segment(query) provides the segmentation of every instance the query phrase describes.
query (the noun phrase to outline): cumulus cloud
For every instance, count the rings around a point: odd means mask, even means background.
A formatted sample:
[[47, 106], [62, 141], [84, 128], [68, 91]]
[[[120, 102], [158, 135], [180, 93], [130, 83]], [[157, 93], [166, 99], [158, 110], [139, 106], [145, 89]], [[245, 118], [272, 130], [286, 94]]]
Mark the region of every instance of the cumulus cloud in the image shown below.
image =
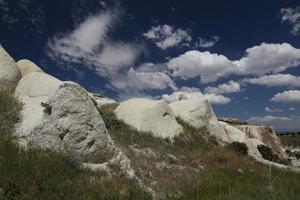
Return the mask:
[[251, 75], [249, 74], [256, 75], [263, 75], [267, 73], [278, 73], [285, 70], [290, 67], [294, 67], [299, 65], [300, 53], [300, 49], [297, 49], [287, 43], [277, 44], [273, 44], [263, 43], [258, 46], [255, 46], [246, 50], [246, 55], [238, 61], [233, 62], [236, 66], [236, 73], [238, 74]]
[[267, 116], [259, 117], [252, 117], [246, 121], [250, 124], [271, 126], [273, 127], [277, 130], [294, 131], [299, 131], [300, 129], [300, 117], [280, 117], [276, 116], [268, 115]]
[[221, 77], [227, 76], [231, 74], [244, 75], [264, 75], [269, 73], [273, 73], [275, 74], [283, 71], [291, 67], [295, 67], [299, 65], [300, 53], [300, 49], [296, 49], [288, 43], [276, 44], [261, 43], [263, 44], [246, 49], [246, 55], [239, 60], [231, 61], [226, 56], [212, 53], [208, 51], [202, 52], [196, 50], [188, 51], [183, 54], [171, 59], [167, 64], [170, 71], [172, 72], [173, 76], [178, 76], [184, 79], [196, 77], [200, 77], [202, 82], [205, 83], [215, 81]]
[[195, 43], [196, 47], [199, 47], [208, 48], [213, 46], [221, 39], [217, 36], [213, 36], [209, 39], [201, 38], [202, 37], [197, 38], [199, 39], [199, 41]]
[[137, 68], [137, 70], [130, 68], [128, 72], [128, 73], [123, 76], [120, 76], [115, 79], [111, 81], [111, 85], [115, 90], [119, 90], [123, 92], [122, 97], [135, 96], [146, 96], [146, 91], [153, 90], [161, 90], [169, 88], [175, 90], [177, 89], [176, 85], [173, 81], [166, 73], [162, 72], [148, 72], [142, 71]]
[[288, 103], [300, 103], [300, 90], [288, 90], [290, 91], [285, 91], [281, 93], [279, 93], [274, 96], [269, 100], [275, 102]]
[[188, 32], [184, 30], [180, 29], [176, 29], [170, 25], [164, 24], [166, 25], [159, 25], [154, 27], [154, 26], [147, 32], [143, 34], [144, 37], [148, 39], [153, 41], [156, 45], [158, 47], [164, 50], [173, 47], [181, 45], [191, 41], [192, 39]]
[[226, 57], [222, 55], [214, 54], [207, 51], [203, 52], [193, 50], [187, 52], [177, 57], [173, 58], [167, 63], [169, 70], [171, 70], [173, 76], [178, 76], [185, 79], [200, 76], [202, 83], [206, 83], [217, 80], [220, 77], [225, 75], [229, 72], [233, 70], [233, 65], [231, 61]]
[[231, 101], [229, 98], [222, 95], [212, 94], [204, 94], [197, 88], [182, 87], [179, 91], [176, 91], [171, 94], [166, 94], [162, 95], [162, 98], [166, 100], [168, 102], [174, 102], [180, 100], [181, 96], [185, 96], [188, 99], [206, 99], [211, 103], [216, 105], [220, 105], [229, 103]]
[[282, 109], [278, 109], [274, 108], [273, 109], [268, 107], [265, 107], [265, 111], [273, 113], [271, 112], [282, 112], [283, 110]]
[[243, 82], [249, 83], [252, 84], [263, 85], [268, 87], [279, 86], [299, 87], [300, 87], [300, 77], [288, 74], [276, 74], [274, 75], [266, 75], [261, 77], [255, 78], [244, 79]]
[[218, 94], [235, 93], [241, 91], [241, 88], [239, 83], [234, 81], [230, 81], [227, 83], [221, 84], [216, 86], [216, 87], [209, 86], [204, 89], [205, 93], [212, 94], [210, 93]]
[[288, 23], [292, 25], [292, 28], [291, 33], [295, 35], [297, 35], [299, 34], [300, 26], [300, 5], [299, 7], [293, 8], [285, 8], [281, 9], [281, 19], [282, 23]]
[[120, 11], [116, 9], [109, 11], [102, 11], [95, 15], [90, 16], [80, 24], [73, 31], [56, 35], [47, 42], [47, 55], [56, 60], [83, 64], [87, 67], [94, 69], [101, 76], [113, 75], [118, 72], [122, 68], [126, 68], [134, 63], [139, 54], [138, 48], [136, 44], [134, 44], [116, 41], [111, 41], [108, 36], [108, 34], [115, 26], [116, 22], [120, 20]]

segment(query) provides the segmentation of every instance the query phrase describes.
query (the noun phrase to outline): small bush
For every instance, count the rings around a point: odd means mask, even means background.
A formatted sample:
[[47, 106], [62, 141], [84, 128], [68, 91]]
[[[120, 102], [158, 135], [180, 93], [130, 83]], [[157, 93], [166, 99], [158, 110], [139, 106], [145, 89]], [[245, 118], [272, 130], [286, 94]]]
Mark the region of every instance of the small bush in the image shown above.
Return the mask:
[[43, 112], [49, 115], [52, 113], [52, 106], [47, 103], [45, 103], [41, 102], [41, 106], [45, 108], [44, 109]]
[[259, 145], [257, 148], [260, 153], [264, 159], [275, 162], [279, 162], [279, 159], [277, 155], [273, 153], [272, 149], [269, 147], [265, 145]]
[[230, 149], [231, 149], [244, 155], [247, 155], [248, 153], [248, 148], [246, 144], [244, 143], [236, 142], [232, 142], [232, 143], [228, 145]]

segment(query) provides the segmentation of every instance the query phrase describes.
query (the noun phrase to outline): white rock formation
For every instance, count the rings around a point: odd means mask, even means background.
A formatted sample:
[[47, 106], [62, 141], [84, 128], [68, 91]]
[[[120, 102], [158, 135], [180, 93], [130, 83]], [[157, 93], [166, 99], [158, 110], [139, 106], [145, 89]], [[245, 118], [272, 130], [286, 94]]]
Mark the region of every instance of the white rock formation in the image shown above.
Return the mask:
[[[47, 74], [39, 72], [33, 72], [23, 77], [18, 84], [15, 94], [23, 104], [23, 108], [21, 112], [21, 121], [16, 126], [16, 135], [20, 144], [26, 147], [30, 142], [43, 148], [61, 150], [79, 159], [81, 166], [92, 170], [109, 172], [113, 170], [111, 166], [119, 166], [120, 172], [129, 178], [136, 180], [140, 186], [147, 191], [152, 192], [151, 189], [147, 188], [138, 177], [135, 176], [135, 172], [131, 167], [130, 161], [124, 153], [118, 148], [114, 144], [107, 130], [100, 114], [89, 96], [87, 91], [79, 85], [71, 82], [63, 82]], [[40, 105], [45, 102], [44, 106]]]
[[0, 45], [0, 89], [11, 88], [15, 88], [15, 87], [20, 79], [21, 79], [21, 74], [16, 64], [14, 59], [6, 52], [4, 48]]
[[100, 108], [103, 106], [111, 104], [113, 104], [117, 103], [116, 101], [110, 98], [103, 96], [99, 94], [91, 93], [89, 93], [89, 96], [97, 103], [97, 107]]
[[24, 59], [17, 61], [17, 65], [21, 73], [22, 77], [23, 77], [31, 73], [36, 72], [43, 72], [43, 70], [42, 70], [34, 63], [29, 60], [25, 59]]
[[247, 137], [245, 133], [237, 128], [234, 127], [224, 122], [220, 121], [218, 123], [223, 127], [225, 131], [227, 136], [228, 136], [228, 139], [230, 143], [233, 142], [245, 142], [247, 139]]
[[275, 153], [282, 159], [287, 159], [287, 156], [285, 150], [282, 145], [273, 128], [268, 126], [263, 126], [243, 125], [236, 125], [237, 128], [241, 130], [246, 134], [248, 138], [254, 138], [259, 140], [265, 145], [269, 146], [273, 151]]
[[159, 137], [166, 138], [172, 138], [177, 135], [181, 133], [182, 129], [181, 125], [177, 124], [174, 113], [168, 104], [163, 100], [154, 100], [139, 98], [134, 98], [120, 103], [120, 105], [116, 108], [115, 113], [118, 118], [122, 120], [126, 123], [139, 131], [144, 132], [150, 132]]
[[[87, 91], [77, 84], [69, 82], [64, 82], [44, 73], [34, 72], [21, 79], [16, 89], [16, 94], [24, 105], [23, 109], [21, 112], [22, 119], [18, 127], [18, 136], [23, 139], [23, 142], [31, 141], [44, 148], [48, 148], [71, 151], [81, 156], [101, 155], [105, 150], [112, 154], [113, 148], [112, 140], [107, 132], [104, 122], [88, 95]], [[41, 106], [41, 103], [45, 103], [50, 107], [47, 113], [44, 112], [45, 108]]]
[[174, 102], [169, 104], [172, 109], [177, 117], [181, 118], [184, 121], [193, 127], [198, 128], [206, 128], [211, 135], [215, 136], [217, 140], [221, 143], [227, 143], [230, 141], [225, 131], [223, 126], [219, 125], [217, 118], [212, 108], [210, 103], [205, 99], [188, 99], [182, 98], [182, 100]]

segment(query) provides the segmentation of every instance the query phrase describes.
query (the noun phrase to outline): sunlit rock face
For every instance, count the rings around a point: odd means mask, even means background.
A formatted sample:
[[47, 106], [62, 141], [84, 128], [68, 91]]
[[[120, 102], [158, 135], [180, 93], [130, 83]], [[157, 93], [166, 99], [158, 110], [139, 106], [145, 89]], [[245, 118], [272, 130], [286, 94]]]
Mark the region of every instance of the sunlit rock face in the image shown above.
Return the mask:
[[254, 138], [259, 140], [263, 143], [268, 146], [282, 159], [286, 159], [287, 157], [284, 149], [282, 145], [273, 128], [268, 126], [263, 126], [243, 125], [237, 125], [236, 127], [243, 131], [247, 136], [249, 138]]
[[[113, 151], [113, 146], [112, 141], [107, 131], [102, 118], [95, 107], [86, 90], [74, 83], [70, 82], [63, 82], [47, 74], [38, 72], [34, 72], [25, 76], [19, 83], [16, 89], [16, 95], [24, 105], [21, 114], [22, 119], [18, 127], [18, 135], [25, 143], [32, 141], [40, 146], [44, 148], [51, 148], [70, 151], [83, 156], [100, 154], [106, 151]], [[44, 106], [41, 105], [43, 102]]]
[[31, 73], [36, 72], [43, 72], [43, 70], [34, 63], [29, 60], [25, 59], [24, 59], [17, 61], [17, 65], [22, 76], [23, 77]]
[[198, 129], [201, 128], [206, 128], [209, 133], [210, 134], [216, 137], [217, 140], [221, 143], [228, 143], [229, 139], [225, 131], [223, 126], [220, 125], [210, 103], [205, 99], [188, 99], [182, 98], [184, 99], [169, 104], [169, 105], [172, 109], [177, 117], [178, 117], [187, 123], [191, 126]]
[[21, 78], [21, 74], [16, 64], [14, 59], [6, 52], [4, 48], [0, 45], [0, 89], [14, 89]]
[[175, 114], [167, 103], [163, 100], [154, 100], [139, 98], [134, 98], [120, 103], [120, 105], [116, 108], [115, 113], [118, 118], [122, 120], [126, 123], [139, 131], [144, 132], [151, 132], [155, 136], [165, 138], [172, 138], [177, 135], [181, 133], [182, 129], [181, 125], [178, 124], [175, 118]]

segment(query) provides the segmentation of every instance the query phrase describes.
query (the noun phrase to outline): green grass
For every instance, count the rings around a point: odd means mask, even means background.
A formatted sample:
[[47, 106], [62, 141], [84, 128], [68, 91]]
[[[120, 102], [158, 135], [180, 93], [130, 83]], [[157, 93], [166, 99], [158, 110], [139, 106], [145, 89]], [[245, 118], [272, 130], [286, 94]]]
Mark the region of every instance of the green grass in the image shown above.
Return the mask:
[[[108, 127], [114, 141], [125, 153], [130, 159], [134, 168], [142, 180], [149, 185], [156, 183], [151, 187], [164, 199], [184, 199], [182, 200], [197, 199], [212, 200], [216, 199], [225, 200], [269, 199], [280, 200], [299, 199], [300, 193], [300, 175], [292, 172], [278, 170], [273, 168], [269, 168], [240, 153], [228, 146], [223, 147], [217, 146], [214, 138], [210, 137], [204, 129], [198, 130], [190, 126], [180, 119], [176, 120], [182, 125], [184, 129], [183, 133], [174, 139], [174, 143], [167, 140], [156, 138], [149, 133], [140, 133], [135, 130], [116, 118], [113, 112], [117, 105], [109, 105], [102, 107], [101, 112]], [[148, 158], [141, 155], [137, 155], [128, 147], [134, 144], [138, 144], [141, 148], [151, 148], [156, 155], [156, 158]], [[154, 165], [160, 162], [164, 162], [169, 165], [186, 166], [187, 170], [170, 169], [158, 170]], [[177, 160], [173, 160], [168, 157], [168, 153], [176, 156]]]
[[149, 195], [139, 189], [133, 181], [117, 176], [109, 177], [103, 174], [81, 169], [63, 153], [49, 150], [43, 150], [34, 146], [30, 146], [26, 151], [14, 143], [12, 135], [13, 128], [18, 119], [18, 110], [21, 108], [10, 92], [0, 91], [0, 169], [0, 199], [54, 199], [107, 199], [111, 200], [132, 199], [150, 199]]
[[278, 135], [278, 136], [281, 141], [283, 145], [287, 146], [300, 147], [300, 135]]

